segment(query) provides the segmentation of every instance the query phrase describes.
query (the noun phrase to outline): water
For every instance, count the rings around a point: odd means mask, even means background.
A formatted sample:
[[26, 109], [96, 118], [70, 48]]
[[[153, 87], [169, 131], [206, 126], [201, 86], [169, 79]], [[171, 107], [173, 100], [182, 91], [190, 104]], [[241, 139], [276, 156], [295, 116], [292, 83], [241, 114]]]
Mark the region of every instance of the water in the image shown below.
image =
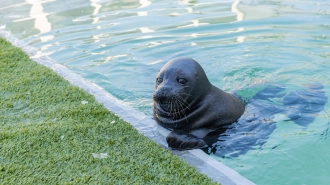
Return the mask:
[[[202, 65], [212, 83], [216, 86], [228, 92], [250, 89], [265, 84], [285, 84], [287, 93], [302, 88], [309, 84], [318, 82], [323, 84], [326, 97], [330, 97], [330, 78], [329, 73], [330, 63], [330, 2], [323, 0], [310, 1], [304, 0], [277, 0], [267, 1], [261, 0], [227, 1], [170, 1], [128, 0], [124, 1], [96, 0], [47, 0], [43, 1], [33, 0], [18, 0], [0, 1], [0, 28], [8, 30], [21, 39], [37, 48], [42, 52], [89, 80], [99, 85], [119, 99], [151, 116], [152, 112], [152, 96], [156, 74], [163, 64], [172, 58], [182, 56], [194, 58]], [[319, 113], [314, 122], [305, 128], [286, 120], [285, 116], [277, 115], [276, 120], [276, 128], [269, 136], [266, 143], [260, 148], [249, 150], [246, 154], [232, 158], [213, 156], [257, 184], [329, 184], [330, 163], [329, 156], [329, 103], [327, 103], [324, 110]]]

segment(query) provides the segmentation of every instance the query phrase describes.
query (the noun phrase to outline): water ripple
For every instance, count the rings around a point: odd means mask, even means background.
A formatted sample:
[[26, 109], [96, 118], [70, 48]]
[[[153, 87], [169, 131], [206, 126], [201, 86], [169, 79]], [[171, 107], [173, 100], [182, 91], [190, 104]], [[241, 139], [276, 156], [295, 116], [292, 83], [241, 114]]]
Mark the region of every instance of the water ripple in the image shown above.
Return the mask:
[[[26, 1], [0, 1], [0, 29], [7, 29], [24, 41], [38, 48], [45, 54], [68, 67], [77, 73], [99, 85], [115, 96], [150, 116], [152, 115], [152, 95], [154, 87], [154, 78], [159, 69], [167, 61], [175, 57], [191, 57], [200, 62], [212, 83], [218, 87], [231, 92], [244, 89], [252, 89], [256, 86], [268, 83], [285, 84], [289, 92], [297, 88], [316, 81], [323, 84], [325, 93], [329, 97], [330, 87], [329, 65], [330, 51], [330, 26], [329, 22], [330, 4], [327, 0], [308, 1], [304, 0], [300, 1], [290, 0], [286, 1], [274, 0], [269, 1], [259, 0], [192, 1], [188, 0], [174, 1], [126, 0], [122, 1], [102, 0], [86, 0]], [[271, 181], [283, 184], [280, 180], [271, 178], [272, 175], [262, 175], [261, 172], [268, 173], [269, 169], [254, 159], [253, 154], [258, 155], [262, 161], [270, 155], [275, 162], [271, 166], [277, 166], [277, 171], [282, 171], [277, 164], [290, 163], [290, 161], [282, 161], [282, 157], [302, 162], [307, 159], [294, 152], [294, 147], [306, 153], [313, 148], [311, 142], [322, 140], [316, 145], [322, 147], [328, 139], [328, 119], [319, 118], [308, 128], [314, 131], [303, 136], [295, 133], [301, 133], [301, 128], [286, 124], [279, 118], [277, 127], [262, 150], [253, 151], [235, 161], [224, 161], [229, 165], [239, 167], [240, 172], [257, 179], [260, 184], [267, 184]], [[300, 173], [302, 181], [292, 181], [292, 185], [310, 182], [317, 183]], [[254, 166], [248, 164], [242, 165], [242, 161], [255, 161]], [[288, 176], [288, 172], [277, 173], [280, 177]], [[325, 111], [330, 110], [329, 104], [325, 104]], [[258, 174], [248, 169], [259, 169]], [[327, 161], [324, 155], [320, 161]], [[330, 166], [329, 162], [320, 165]], [[309, 146], [304, 150], [303, 145]], [[299, 144], [302, 139], [305, 143]]]

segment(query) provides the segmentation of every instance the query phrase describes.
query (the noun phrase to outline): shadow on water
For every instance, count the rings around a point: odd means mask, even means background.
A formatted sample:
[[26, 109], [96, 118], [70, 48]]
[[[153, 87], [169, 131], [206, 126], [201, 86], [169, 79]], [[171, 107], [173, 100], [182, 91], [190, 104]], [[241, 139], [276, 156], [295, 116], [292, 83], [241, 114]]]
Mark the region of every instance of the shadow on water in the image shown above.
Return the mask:
[[303, 129], [306, 129], [310, 123], [314, 121], [319, 112], [323, 110], [328, 99], [323, 90], [323, 85], [319, 84], [311, 84], [305, 88], [296, 90], [287, 94], [285, 86], [275, 85], [269, 85], [248, 99], [239, 94], [239, 96], [246, 105], [246, 111], [238, 121], [228, 126], [223, 127], [206, 135], [203, 139], [210, 147], [202, 149], [207, 153], [222, 157], [237, 157], [248, 152], [250, 150], [261, 148], [276, 128], [276, 122], [275, 117], [280, 116], [286, 117], [283, 121], [288, 122], [288, 124], [294, 123], [298, 125]]

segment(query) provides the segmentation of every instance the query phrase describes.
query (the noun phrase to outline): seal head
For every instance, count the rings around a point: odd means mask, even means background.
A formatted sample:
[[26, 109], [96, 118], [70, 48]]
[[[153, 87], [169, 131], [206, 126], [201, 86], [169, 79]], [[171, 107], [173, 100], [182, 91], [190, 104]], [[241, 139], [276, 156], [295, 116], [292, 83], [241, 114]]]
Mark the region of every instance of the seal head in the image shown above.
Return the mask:
[[171, 130], [192, 130], [202, 128], [215, 128], [235, 122], [244, 112], [244, 105], [232, 95], [225, 92], [212, 85], [209, 81], [203, 69], [195, 60], [188, 58], [178, 58], [170, 61], [161, 68], [157, 75], [155, 88], [156, 89], [153, 95], [154, 103], [154, 118], [158, 124]]

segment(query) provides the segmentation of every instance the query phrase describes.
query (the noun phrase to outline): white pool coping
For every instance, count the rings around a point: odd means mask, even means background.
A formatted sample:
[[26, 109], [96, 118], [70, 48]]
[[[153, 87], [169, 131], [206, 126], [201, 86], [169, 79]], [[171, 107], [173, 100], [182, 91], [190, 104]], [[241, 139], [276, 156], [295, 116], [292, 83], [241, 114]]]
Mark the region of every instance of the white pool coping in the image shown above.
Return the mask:
[[[108, 110], [112, 112], [135, 127], [140, 133], [146, 136], [162, 146], [168, 148], [165, 138], [169, 131], [155, 123], [155, 121], [143, 113], [128, 106], [123, 102], [117, 99], [97, 85], [85, 79], [81, 76], [75, 73], [66, 67], [58, 63], [47, 56], [43, 55], [40, 51], [17, 38], [8, 31], [0, 29], [0, 36], [6, 39], [15, 46], [20, 48], [30, 56], [30, 58], [38, 63], [51, 69], [74, 85], [79, 87], [91, 94], [94, 95], [97, 101], [105, 106]], [[199, 171], [214, 180], [224, 185], [253, 185], [255, 184], [242, 176], [234, 170], [217, 161], [199, 149], [193, 149], [195, 150], [179, 151], [171, 151], [176, 155], [185, 160]]]

